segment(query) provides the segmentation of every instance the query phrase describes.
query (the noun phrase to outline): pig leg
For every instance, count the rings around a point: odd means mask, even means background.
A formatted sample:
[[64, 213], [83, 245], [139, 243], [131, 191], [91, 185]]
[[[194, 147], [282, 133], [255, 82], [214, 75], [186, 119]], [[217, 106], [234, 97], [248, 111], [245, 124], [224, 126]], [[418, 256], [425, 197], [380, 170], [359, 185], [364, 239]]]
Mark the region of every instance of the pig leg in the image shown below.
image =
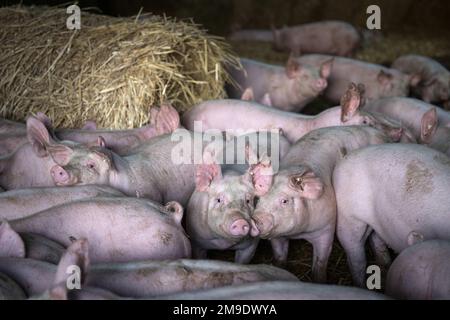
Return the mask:
[[252, 244], [251, 244], [245, 248], [239, 249], [235, 251], [235, 261], [236, 263], [247, 264], [251, 261], [255, 253], [259, 240], [255, 239]]
[[319, 236], [311, 239], [306, 239], [311, 243], [313, 247], [313, 254], [312, 277], [314, 282], [325, 283], [327, 279], [327, 267], [328, 261], [332, 248], [334, 238], [334, 234], [333, 230], [328, 230]]
[[348, 264], [353, 278], [354, 284], [360, 287], [364, 287], [365, 273], [366, 264], [367, 264], [365, 252], [365, 243], [372, 230], [367, 224], [361, 221], [354, 219], [343, 217], [342, 216], [338, 218], [337, 234], [339, 241], [346, 252]]
[[274, 238], [276, 239], [271, 239], [270, 241], [272, 248], [275, 265], [283, 267], [286, 266], [289, 247], [289, 239], [285, 238]]
[[376, 259], [377, 264], [386, 268], [390, 266], [391, 262], [391, 258], [390, 253], [386, 244], [375, 232], [372, 232], [372, 233], [369, 238], [369, 242]]

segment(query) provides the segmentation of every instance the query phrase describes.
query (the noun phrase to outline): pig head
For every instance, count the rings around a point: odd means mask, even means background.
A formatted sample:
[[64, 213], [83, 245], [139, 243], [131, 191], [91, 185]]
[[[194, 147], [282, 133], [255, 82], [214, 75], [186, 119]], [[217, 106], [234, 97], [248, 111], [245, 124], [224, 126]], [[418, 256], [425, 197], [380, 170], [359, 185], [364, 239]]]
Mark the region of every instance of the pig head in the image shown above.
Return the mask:
[[257, 237], [259, 232], [251, 217], [254, 209], [255, 197], [265, 191], [264, 174], [266, 170], [271, 170], [270, 161], [265, 158], [256, 164], [251, 166], [245, 174], [241, 175], [233, 171], [228, 171], [223, 174], [220, 165], [215, 163], [198, 165], [196, 177], [196, 188], [189, 202], [187, 209], [187, 229], [201, 258], [207, 252], [199, 253], [199, 248], [204, 250], [213, 249], [227, 249], [236, 248], [236, 261], [243, 263], [249, 262], [254, 253], [257, 243], [252, 237]]
[[[14, 153], [0, 158], [0, 185], [8, 190], [11, 189], [42, 186], [67, 185], [73, 184], [74, 176], [68, 174], [62, 167], [74, 164], [81, 156], [93, 154], [93, 150], [82, 145], [69, 141], [60, 141], [54, 138], [49, 132], [45, 124], [39, 117], [31, 116], [27, 119], [27, 136], [28, 142], [17, 149]], [[88, 166], [90, 164], [86, 163], [84, 165]]]

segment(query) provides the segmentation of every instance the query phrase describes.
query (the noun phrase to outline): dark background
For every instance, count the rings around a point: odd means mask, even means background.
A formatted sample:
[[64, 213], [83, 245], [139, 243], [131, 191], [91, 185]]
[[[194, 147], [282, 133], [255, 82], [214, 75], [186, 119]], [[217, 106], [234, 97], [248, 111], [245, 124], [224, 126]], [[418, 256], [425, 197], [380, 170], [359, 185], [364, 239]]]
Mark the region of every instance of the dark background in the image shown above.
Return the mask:
[[[194, 18], [195, 22], [202, 24], [211, 32], [216, 34], [225, 35], [235, 28], [268, 28], [272, 23], [276, 26], [291, 25], [325, 19], [336, 19], [348, 21], [359, 27], [364, 27], [367, 19], [366, 8], [373, 3], [380, 6], [382, 14], [382, 31], [407, 31], [446, 32], [450, 31], [450, 0], [444, 0], [80, 0], [79, 4], [82, 8], [91, 7], [96, 7], [106, 14], [117, 16], [128, 16], [137, 14], [142, 6], [144, 12], [149, 12], [182, 18]], [[24, 5], [37, 4], [43, 4], [54, 5], [72, 3], [66, 0], [35, 0], [9, 1], [0, 1], [1, 6], [15, 4], [22, 2]]]

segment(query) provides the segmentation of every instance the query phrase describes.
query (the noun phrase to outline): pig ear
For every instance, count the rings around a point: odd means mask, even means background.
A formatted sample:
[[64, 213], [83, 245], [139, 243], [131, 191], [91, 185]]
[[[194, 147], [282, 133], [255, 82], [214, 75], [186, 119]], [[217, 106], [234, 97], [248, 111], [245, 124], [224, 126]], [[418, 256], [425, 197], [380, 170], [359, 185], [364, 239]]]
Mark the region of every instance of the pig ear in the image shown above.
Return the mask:
[[32, 146], [34, 151], [38, 157], [44, 157], [48, 156], [48, 152], [47, 147], [51, 142], [49, 133], [43, 122], [42, 122], [37, 118], [31, 115], [27, 120], [26, 124], [27, 128], [27, 134], [28, 140]]
[[414, 74], [410, 76], [409, 81], [411, 87], [415, 87], [418, 86], [421, 80], [421, 76], [418, 74]]
[[67, 165], [69, 163], [72, 156], [74, 152], [73, 149], [67, 146], [60, 144], [54, 144], [56, 145], [51, 145], [47, 146], [47, 149], [50, 154], [52, 158], [58, 165], [63, 166]]
[[289, 179], [289, 186], [293, 189], [299, 192], [301, 197], [308, 199], [318, 199], [323, 193], [324, 185], [320, 178], [316, 176], [314, 172], [310, 170], [307, 170], [300, 173], [292, 175]]
[[150, 120], [149, 124], [156, 129], [158, 134], [163, 134], [170, 133], [176, 130], [180, 125], [180, 117], [178, 111], [172, 106], [170, 102], [166, 101], [161, 104], [160, 108], [154, 107], [150, 108], [149, 115]]
[[99, 136], [98, 135], [97, 141], [97, 145], [102, 148], [106, 148], [106, 142], [104, 138], [105, 137]]
[[286, 69], [286, 74], [289, 79], [292, 79], [296, 77], [300, 74], [301, 66], [299, 62], [295, 59], [294, 54], [291, 53], [291, 54], [288, 59], [285, 69]]
[[433, 136], [436, 131], [438, 124], [438, 120], [437, 116], [436, 107], [433, 107], [423, 115], [421, 122], [421, 141], [424, 143], [430, 143]]
[[268, 156], [264, 154], [260, 159], [258, 163], [250, 166], [248, 172], [251, 178], [252, 183], [254, 187], [256, 196], [260, 197], [267, 193], [270, 189], [272, 185], [273, 181], [273, 175], [274, 175], [272, 166], [271, 162]]
[[55, 276], [54, 283], [55, 287], [62, 283], [65, 285], [68, 277], [76, 271], [80, 270], [81, 284], [85, 281], [87, 272], [90, 264], [89, 255], [89, 244], [87, 240], [83, 238], [76, 240], [68, 247], [66, 251], [62, 256], [57, 268], [57, 271]]
[[38, 120], [42, 122], [49, 131], [53, 130], [53, 125], [51, 119], [46, 115], [42, 112], [37, 112], [36, 117]]
[[92, 120], [87, 120], [89, 121], [86, 121], [84, 125], [81, 129], [84, 130], [93, 131], [97, 130], [97, 126], [96, 122]]
[[321, 65], [320, 72], [321, 77], [326, 78], [328, 78], [329, 77], [331, 73], [331, 69], [334, 61], [334, 58], [330, 58], [332, 59], [326, 61]]
[[271, 98], [269, 93], [265, 93], [263, 97], [262, 98], [260, 103], [267, 106], [273, 106]]
[[355, 83], [351, 83], [348, 88], [344, 95], [342, 96], [340, 104], [341, 104], [341, 121], [345, 123], [345, 122], [349, 120], [357, 113], [359, 108], [361, 105], [361, 87], [357, 87]]
[[0, 257], [10, 257], [25, 258], [25, 245], [22, 239], [17, 232], [14, 231], [6, 220], [2, 220], [4, 221], [0, 221]]
[[404, 133], [404, 129], [401, 127], [390, 127], [386, 129], [386, 131], [387, 135], [391, 138], [392, 142], [399, 142], [401, 139]]
[[207, 191], [210, 185], [214, 180], [218, 180], [222, 177], [220, 165], [215, 163], [210, 164], [201, 164], [197, 165], [196, 170], [196, 191], [203, 192]]
[[254, 93], [252, 88], [250, 87], [248, 87], [243, 93], [241, 97], [241, 100], [252, 101], [254, 100]]
[[169, 212], [170, 216], [171, 214], [175, 220], [180, 225], [183, 217], [184, 210], [181, 204], [175, 201], [171, 201], [171, 202], [166, 203], [164, 207], [167, 212]]
[[385, 70], [380, 70], [380, 71], [377, 76], [377, 79], [380, 84], [385, 85], [389, 84], [393, 77], [392, 74], [389, 73], [384, 71]]

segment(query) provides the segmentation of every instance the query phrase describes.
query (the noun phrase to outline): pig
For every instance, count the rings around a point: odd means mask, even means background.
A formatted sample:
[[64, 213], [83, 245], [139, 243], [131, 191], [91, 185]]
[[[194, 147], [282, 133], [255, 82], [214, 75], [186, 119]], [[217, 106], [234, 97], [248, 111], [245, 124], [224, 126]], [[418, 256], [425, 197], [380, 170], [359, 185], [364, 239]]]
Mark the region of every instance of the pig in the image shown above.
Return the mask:
[[209, 260], [178, 260], [174, 261], [163, 261], [131, 262], [119, 264], [98, 264], [91, 267], [87, 275], [86, 285], [101, 288], [123, 297], [140, 298], [146, 298], [175, 293], [233, 285], [237, 285], [245, 283], [272, 281], [299, 281], [294, 275], [282, 269], [267, 265], [240, 265], [228, 262]]
[[85, 237], [90, 239], [91, 261], [96, 262], [120, 262], [133, 260], [186, 258], [191, 256], [191, 246], [181, 225], [181, 221], [183, 214], [183, 208], [177, 202], [170, 202], [163, 206], [147, 199], [127, 198], [114, 197], [116, 198], [99, 198], [77, 201], [50, 208], [25, 218], [9, 221], [12, 229], [18, 232], [36, 233], [68, 247], [72, 239]]
[[[389, 300], [390, 298], [381, 294], [358, 288], [336, 285], [329, 285], [300, 282], [291, 282], [269, 281], [261, 283], [242, 284], [237, 286], [230, 286], [219, 288], [161, 296], [156, 297], [155, 299], [163, 300]], [[270, 307], [267, 314], [270, 314]]]
[[395, 259], [388, 272], [386, 280], [386, 294], [398, 299], [416, 299], [420, 300], [441, 299], [450, 300], [450, 242], [441, 240], [429, 240], [409, 247], [402, 251], [399, 256]]
[[[226, 286], [253, 282], [274, 281], [299, 281], [296, 277], [287, 271], [266, 265], [257, 265], [245, 266], [232, 263], [208, 260], [148, 261], [98, 264], [90, 265], [89, 258], [89, 245], [87, 239], [79, 239], [70, 245], [59, 263], [58, 267], [43, 269], [44, 274], [55, 274], [54, 278], [62, 280], [54, 280], [54, 284], [62, 283], [66, 291], [67, 266], [75, 265], [80, 268], [82, 275], [82, 291], [87, 289], [92, 292], [94, 288], [102, 290], [101, 294], [108, 293], [115, 296], [106, 298], [148, 298], [167, 294]], [[19, 264], [18, 271], [13, 272], [4, 267], [8, 272], [21, 279], [26, 278], [26, 273], [22, 272]], [[49, 293], [51, 298], [56, 299], [59, 294], [52, 288]], [[87, 295], [85, 290], [82, 295]], [[74, 299], [80, 299], [79, 295]], [[34, 281], [28, 278], [29, 282]]]
[[450, 156], [450, 113], [434, 106], [413, 98], [397, 97], [376, 100], [364, 106], [364, 110], [372, 113], [377, 112], [381, 113], [393, 119], [400, 121], [401, 125], [409, 129], [413, 134], [419, 143], [423, 144], [440, 151]]
[[20, 234], [13, 230], [7, 222], [5, 222], [0, 224], [0, 257], [7, 257], [28, 258], [45, 261], [56, 264], [58, 263], [64, 250], [65, 250], [63, 246], [40, 235], [29, 233], [24, 233]]
[[[176, 201], [185, 206], [195, 187], [195, 167], [193, 158], [196, 152], [202, 152], [203, 148], [207, 143], [203, 142], [198, 145], [193, 143], [196, 139], [203, 141], [200, 135], [196, 138], [186, 130], [180, 130], [178, 136], [166, 135], [156, 137], [140, 145], [132, 154], [125, 156], [118, 155], [111, 151], [104, 148], [97, 148], [79, 157], [69, 156], [57, 166], [52, 167], [52, 174], [55, 184], [59, 186], [94, 184], [108, 185], [120, 191], [129, 196], [142, 197], [150, 199], [160, 203], [171, 201]], [[188, 163], [174, 163], [173, 158], [177, 154], [177, 150], [193, 151], [189, 155]]]
[[[334, 57], [333, 63], [328, 80], [328, 85], [323, 94], [326, 99], [334, 103], [338, 103], [340, 98], [343, 94], [351, 82], [364, 84], [365, 88], [365, 97], [367, 101], [386, 97], [401, 96], [408, 96], [410, 87], [416, 85], [420, 81], [420, 77], [415, 74], [407, 75], [395, 69], [387, 68], [383, 66], [353, 59], [338, 57]], [[301, 64], [307, 64], [318, 67], [333, 57], [328, 55], [311, 54], [301, 56], [296, 60]]]
[[[98, 138], [98, 145], [89, 147], [78, 143], [67, 141], [58, 141], [53, 138], [45, 124], [34, 117], [30, 117], [27, 122], [29, 143], [25, 144], [14, 153], [0, 160], [0, 185], [8, 190], [12, 189], [42, 186], [64, 186], [92, 184], [108, 185], [130, 196], [146, 197], [160, 203], [174, 200], [186, 204], [195, 187], [195, 167], [191, 164], [177, 164], [172, 162], [172, 153], [178, 149], [191, 150], [194, 139], [187, 130], [180, 130], [180, 134], [174, 137], [168, 134], [153, 138], [135, 149], [132, 154], [123, 157], [106, 148], [104, 139]], [[208, 142], [193, 146], [201, 150]], [[179, 181], [175, 185], [171, 181]], [[182, 141], [175, 141], [177, 138]]]
[[[140, 128], [124, 130], [98, 130], [94, 121], [87, 121], [82, 129], [53, 129], [52, 121], [44, 114], [39, 112], [35, 117], [44, 123], [47, 128], [56, 140], [68, 140], [84, 144], [87, 146], [96, 146], [98, 143], [98, 137], [101, 136], [105, 142], [105, 145], [110, 149], [121, 155], [127, 154], [141, 143], [159, 135], [170, 133], [179, 127], [179, 117], [178, 113], [170, 104], [166, 103], [159, 108], [154, 107], [150, 109], [150, 123]], [[28, 143], [27, 133], [24, 125], [22, 130], [17, 132], [0, 134], [0, 156], [8, 154], [16, 150], [22, 145]]]
[[133, 261], [122, 263], [89, 264], [89, 252], [87, 240], [81, 239], [71, 245], [68, 249], [66, 255], [71, 251], [77, 255], [75, 260], [82, 269], [84, 276], [83, 284], [86, 286], [104, 289], [121, 297], [144, 298], [186, 291], [190, 291], [253, 282], [274, 281], [299, 281], [294, 275], [284, 270], [266, 265], [257, 265], [245, 266], [227, 262], [208, 260], [187, 260], [163, 261], [143, 261], [137, 262]]
[[0, 273], [0, 301], [3, 300], [22, 300], [26, 299], [26, 296], [24, 292], [16, 282], [9, 277], [2, 273]]
[[386, 145], [371, 146], [351, 153], [338, 163], [333, 173], [333, 182], [337, 203], [337, 236], [346, 253], [348, 262], [354, 283], [359, 286], [364, 286], [366, 262], [364, 246], [368, 235], [373, 231], [391, 248], [398, 253], [408, 247], [409, 233], [416, 232], [422, 235], [426, 240], [437, 239], [450, 240], [450, 199], [447, 194], [450, 189], [450, 160], [445, 154], [421, 145], [413, 144], [384, 144]]
[[[330, 74], [333, 59], [326, 60], [319, 66], [312, 66], [306, 63], [300, 63], [292, 56], [290, 56], [285, 67], [267, 64], [247, 59], [241, 58], [240, 61], [244, 70], [230, 69], [231, 76], [236, 83], [242, 88], [252, 87], [255, 101], [261, 101], [265, 94], [269, 94], [271, 101], [273, 107], [286, 111], [298, 112], [308, 103], [317, 97], [327, 86], [327, 79]], [[241, 90], [232, 86], [228, 86], [228, 93], [230, 98], [240, 98], [242, 94]]]
[[412, 88], [413, 93], [420, 97], [423, 101], [430, 103], [447, 103], [450, 99], [450, 72], [442, 65], [438, 62], [428, 57], [417, 55], [409, 54], [398, 57], [392, 64], [391, 67], [400, 71], [406, 74], [419, 75], [420, 81], [414, 86]]
[[[205, 101], [195, 106], [184, 114], [182, 118], [182, 123], [187, 129], [195, 131], [205, 131], [211, 129], [216, 129], [229, 132], [244, 130], [262, 130], [281, 129], [285, 137], [293, 144], [304, 135], [312, 130], [324, 127], [348, 125], [363, 125], [380, 126], [379, 121], [372, 115], [360, 110], [361, 102], [361, 86], [357, 87], [355, 84], [351, 84], [341, 99], [341, 106], [328, 109], [315, 116], [309, 116], [282, 111], [267, 107], [257, 103], [239, 100], [229, 99]], [[200, 122], [201, 126], [197, 128], [194, 122]]]
[[347, 22], [330, 20], [304, 24], [299, 26], [287, 27], [280, 29], [273, 29], [273, 45], [276, 50], [300, 53], [319, 53], [340, 56], [352, 56], [361, 44], [361, 37], [357, 29]]
[[76, 186], [62, 188], [60, 187], [40, 187], [25, 189], [21, 189], [11, 190], [0, 194], [0, 207], [2, 210], [0, 213], [0, 219], [12, 220], [26, 217], [38, 212], [61, 204], [83, 199], [99, 197], [123, 197], [124, 194], [108, 186], [92, 185]]
[[50, 135], [44, 123], [37, 117], [32, 116], [27, 119], [27, 136], [28, 142], [19, 147], [17, 150], [10, 154], [0, 157], [0, 187], [7, 190], [43, 186], [55, 186], [53, 175], [57, 173], [55, 170], [60, 165], [70, 156], [76, 159], [82, 155], [87, 153], [94, 157], [93, 153], [99, 154], [93, 150], [96, 148], [84, 146], [70, 141], [57, 141]]
[[336, 221], [336, 201], [331, 179], [334, 167], [338, 161], [351, 151], [368, 145], [392, 142], [391, 138], [383, 132], [368, 126], [345, 126], [324, 128], [313, 130], [295, 143], [280, 164], [280, 169], [276, 175], [268, 175], [259, 182], [264, 191], [259, 194], [260, 197], [252, 216], [262, 239], [270, 239], [275, 261], [280, 264], [286, 263], [289, 244], [289, 239], [305, 239], [313, 245], [313, 280], [317, 282], [325, 282], [328, 258], [331, 252], [334, 237]]
[[85, 144], [89, 146], [96, 146], [99, 135], [105, 140], [105, 146], [120, 155], [125, 155], [142, 143], [156, 136], [170, 133], [179, 127], [180, 121], [178, 112], [167, 102], [159, 108], [154, 107], [150, 109], [150, 123], [140, 128], [124, 130], [93, 130], [93, 128], [89, 128], [82, 130], [59, 129], [55, 131], [56, 136], [62, 140], [69, 140]]
[[209, 163], [197, 166], [196, 179], [196, 188], [191, 197], [187, 206], [186, 223], [186, 229], [192, 241], [193, 253], [193, 258], [206, 258], [207, 250], [226, 250], [230, 249], [235, 250], [235, 262], [240, 263], [249, 263], [255, 253], [258, 242], [258, 235], [250, 217], [254, 209], [255, 197], [258, 193], [256, 184], [262, 172], [270, 166], [270, 160], [266, 156], [256, 164], [252, 165], [244, 175], [231, 170], [222, 173], [221, 166], [213, 161]]
[[[0, 257], [0, 269], [6, 275], [18, 283], [25, 293], [30, 299], [65, 300], [74, 296], [79, 299], [111, 299], [118, 298], [112, 293], [110, 293], [103, 289], [89, 287], [84, 285], [85, 277], [85, 261], [80, 258], [80, 242], [85, 243], [84, 239], [80, 239], [71, 244], [62, 256], [57, 266], [47, 262], [28, 258], [6, 257]], [[70, 290], [68, 294], [67, 283], [68, 278], [74, 274], [66, 271], [71, 270], [76, 266], [81, 272], [81, 289]]]

